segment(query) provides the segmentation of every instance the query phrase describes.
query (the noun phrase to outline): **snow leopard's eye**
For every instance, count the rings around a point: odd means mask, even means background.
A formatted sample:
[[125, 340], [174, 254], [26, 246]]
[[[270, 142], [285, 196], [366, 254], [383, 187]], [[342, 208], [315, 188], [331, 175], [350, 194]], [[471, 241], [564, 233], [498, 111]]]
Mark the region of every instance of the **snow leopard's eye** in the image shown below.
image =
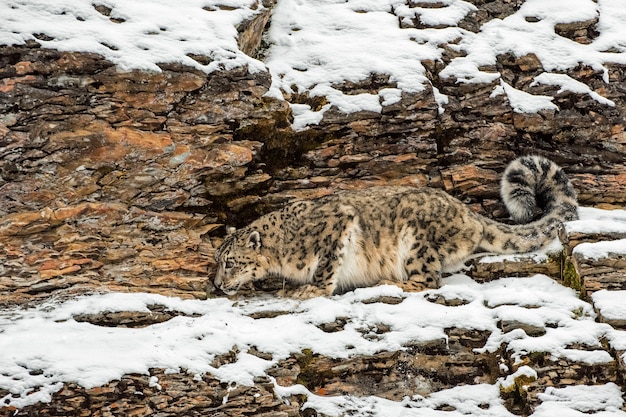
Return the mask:
[[231, 269], [235, 266], [234, 263], [235, 262], [230, 261], [226, 261], [224, 265], [226, 269]]

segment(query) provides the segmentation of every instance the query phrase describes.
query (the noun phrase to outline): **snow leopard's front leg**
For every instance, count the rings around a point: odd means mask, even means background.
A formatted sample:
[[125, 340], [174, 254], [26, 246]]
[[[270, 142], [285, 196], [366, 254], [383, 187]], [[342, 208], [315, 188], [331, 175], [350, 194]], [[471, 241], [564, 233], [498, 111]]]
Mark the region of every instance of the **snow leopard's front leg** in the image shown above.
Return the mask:
[[337, 270], [340, 268], [343, 258], [341, 251], [324, 250], [319, 253], [319, 259], [316, 270], [313, 276], [312, 284], [306, 284], [300, 287], [293, 292], [292, 297], [302, 299], [306, 299], [321, 296], [328, 296], [332, 295], [337, 287]]
[[358, 214], [353, 206], [339, 205], [332, 210], [333, 221], [328, 223], [323, 233], [319, 237], [315, 244], [315, 250], [318, 260], [317, 267], [313, 277], [313, 285], [319, 288], [321, 295], [329, 296], [334, 294], [336, 290], [346, 287], [344, 280], [350, 281], [352, 275], [357, 271], [346, 271], [344, 267], [344, 260], [347, 252], [353, 253], [361, 238], [361, 229]]
[[341, 251], [335, 248], [333, 251], [332, 247], [330, 250], [324, 252], [320, 259], [314, 279], [315, 285], [322, 289], [323, 293], [326, 295], [332, 295], [338, 286], [338, 275], [337, 273], [343, 262], [343, 255]]

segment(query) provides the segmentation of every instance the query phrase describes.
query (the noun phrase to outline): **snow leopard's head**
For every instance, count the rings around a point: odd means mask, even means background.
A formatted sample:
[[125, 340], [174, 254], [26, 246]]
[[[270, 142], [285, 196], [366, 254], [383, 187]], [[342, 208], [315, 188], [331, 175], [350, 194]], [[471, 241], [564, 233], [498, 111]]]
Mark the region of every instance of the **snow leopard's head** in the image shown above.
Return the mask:
[[247, 227], [236, 231], [231, 230], [215, 253], [215, 258], [218, 267], [214, 282], [215, 286], [228, 295], [234, 294], [243, 284], [264, 278], [267, 273], [268, 263], [266, 257], [262, 255], [262, 246], [261, 237], [258, 231]]

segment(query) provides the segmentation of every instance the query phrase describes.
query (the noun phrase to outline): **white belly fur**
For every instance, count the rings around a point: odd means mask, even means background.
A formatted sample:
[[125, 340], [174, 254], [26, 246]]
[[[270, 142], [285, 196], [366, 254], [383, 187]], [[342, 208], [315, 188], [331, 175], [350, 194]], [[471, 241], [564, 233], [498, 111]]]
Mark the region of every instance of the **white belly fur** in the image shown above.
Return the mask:
[[372, 285], [380, 279], [379, 268], [373, 268], [372, 262], [367, 257], [362, 244], [360, 243], [362, 238], [361, 230], [358, 224], [354, 224], [347, 231], [343, 240], [342, 257], [343, 262], [336, 271], [336, 283], [338, 287], [349, 288]]
[[[391, 242], [387, 239], [376, 251], [370, 241], [366, 246], [361, 243], [362, 237], [360, 228], [356, 225], [347, 233], [343, 243], [343, 262], [336, 272], [337, 286], [346, 288], [364, 286], [371, 286], [384, 279], [404, 281], [407, 277], [404, 261], [410, 249], [410, 243], [407, 238], [402, 238], [397, 241]], [[371, 253], [366, 253], [368, 246]]]

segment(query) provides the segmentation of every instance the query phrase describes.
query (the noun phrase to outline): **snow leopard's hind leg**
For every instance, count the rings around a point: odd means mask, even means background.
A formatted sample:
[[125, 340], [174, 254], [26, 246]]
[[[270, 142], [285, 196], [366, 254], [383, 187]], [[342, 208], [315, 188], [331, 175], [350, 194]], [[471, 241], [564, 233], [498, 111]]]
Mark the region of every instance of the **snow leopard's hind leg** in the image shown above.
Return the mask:
[[383, 280], [379, 284], [386, 284], [395, 285], [408, 292], [418, 292], [439, 287], [441, 283], [441, 275], [442, 265], [439, 252], [431, 245], [420, 239], [415, 239], [406, 255], [402, 261], [402, 265], [404, 269], [406, 280]]

